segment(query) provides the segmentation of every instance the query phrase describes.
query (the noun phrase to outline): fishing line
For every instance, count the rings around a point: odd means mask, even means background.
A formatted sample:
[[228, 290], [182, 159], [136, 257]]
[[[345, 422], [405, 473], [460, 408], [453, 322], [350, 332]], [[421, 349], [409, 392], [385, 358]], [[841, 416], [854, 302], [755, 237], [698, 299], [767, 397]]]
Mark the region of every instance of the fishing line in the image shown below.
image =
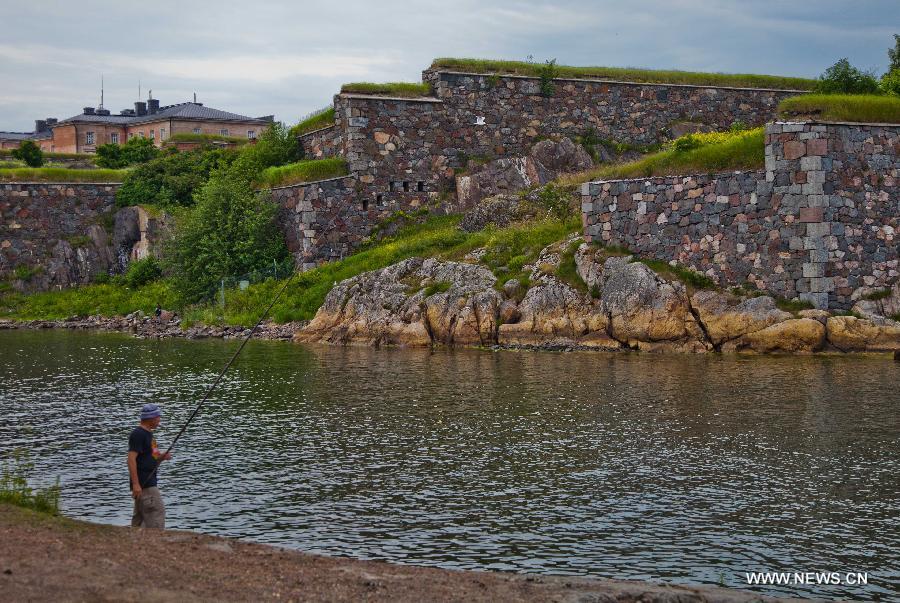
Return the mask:
[[163, 455], [158, 458], [152, 471], [144, 481], [145, 483], [155, 476], [163, 458], [169, 453], [205, 404], [216, 387], [220, 382], [230, 367], [240, 354], [245, 346], [267, 317], [273, 307], [292, 281], [297, 272], [293, 272], [284, 285], [278, 292], [250, 332], [244, 339], [241, 344], [230, 359], [225, 365], [215, 380], [207, 390], [204, 396], [175, 437]]

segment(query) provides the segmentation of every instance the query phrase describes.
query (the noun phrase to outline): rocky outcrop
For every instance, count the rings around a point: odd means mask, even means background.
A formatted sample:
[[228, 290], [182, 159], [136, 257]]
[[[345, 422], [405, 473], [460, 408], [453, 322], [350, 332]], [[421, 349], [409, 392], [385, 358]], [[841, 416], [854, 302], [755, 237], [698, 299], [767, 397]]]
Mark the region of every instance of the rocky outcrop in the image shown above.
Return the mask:
[[558, 140], [544, 140], [535, 144], [525, 157], [502, 158], [491, 161], [480, 167], [472, 174], [458, 176], [456, 180], [456, 188], [458, 203], [461, 208], [474, 208], [481, 200], [498, 195], [514, 193], [536, 186], [546, 184], [561, 174], [580, 171], [590, 168], [593, 164], [591, 157], [583, 147], [566, 138]]
[[297, 334], [297, 341], [340, 343], [363, 343], [371, 345], [429, 345], [433, 343], [452, 345], [489, 345], [495, 343], [502, 295], [493, 288], [497, 278], [484, 267], [458, 262], [444, 262], [433, 259], [411, 258], [383, 269], [362, 274], [342, 282], [334, 287], [309, 325]]
[[574, 286], [559, 276], [559, 266], [576, 237], [546, 247], [526, 270], [531, 270], [528, 289], [513, 278], [499, 286], [495, 275], [478, 263], [483, 254], [476, 250], [466, 257], [471, 263], [412, 258], [380, 270], [365, 273], [336, 284], [313, 320], [295, 334], [295, 341], [346, 344], [425, 346], [438, 344], [566, 349], [637, 350], [655, 352], [715, 352], [760, 354], [862, 351], [886, 352], [900, 349], [900, 323], [881, 316], [870, 319], [848, 316], [835, 316], [823, 310], [807, 310], [794, 314], [779, 309], [774, 299], [766, 296], [743, 297], [712, 290], [691, 291], [678, 280], [667, 280], [639, 261], [582, 244], [574, 254], [575, 267], [585, 285]]

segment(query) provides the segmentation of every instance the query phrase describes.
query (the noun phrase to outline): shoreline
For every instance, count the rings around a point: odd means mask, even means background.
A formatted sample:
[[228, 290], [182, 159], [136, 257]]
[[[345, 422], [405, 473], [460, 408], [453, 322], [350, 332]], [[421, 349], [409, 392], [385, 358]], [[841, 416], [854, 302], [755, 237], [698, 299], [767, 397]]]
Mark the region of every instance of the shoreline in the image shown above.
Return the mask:
[[[182, 330], [179, 319], [168, 320], [130, 315], [126, 317], [114, 317], [92, 316], [85, 318], [16, 320], [12, 319], [0, 319], [0, 330], [75, 330], [107, 332], [128, 334], [140, 339], [165, 339], [176, 338], [192, 340], [205, 339], [238, 339], [249, 335], [250, 326], [195, 325]], [[316, 342], [320, 344], [367, 347], [387, 347], [431, 349], [437, 347], [452, 349], [483, 349], [495, 351], [546, 352], [590, 352], [664, 354], [681, 354], [698, 355], [695, 351], [664, 350], [650, 351], [631, 349], [613, 349], [583, 344], [567, 338], [557, 338], [534, 344], [514, 343], [507, 344], [471, 345], [463, 344], [455, 345], [433, 344], [429, 346], [397, 345], [385, 344], [374, 346], [359, 342], [340, 343]], [[743, 351], [709, 351], [705, 354], [735, 356], [818, 356], [841, 357], [885, 357], [900, 361], [900, 351], [883, 351], [822, 349], [814, 352], [778, 352], [762, 353]], [[282, 323], [265, 321], [254, 335], [253, 339], [273, 341], [296, 342], [295, 334], [308, 325], [309, 321]]]
[[[741, 603], [809, 600], [766, 596], [749, 591], [704, 585], [687, 586], [622, 580], [446, 569], [317, 555], [235, 539], [177, 530], [150, 530], [91, 523], [62, 516], [52, 516], [0, 503], [0, 590], [13, 600], [79, 601], [84, 600], [155, 601], [271, 600], [284, 601], [318, 600], [339, 601], [584, 601], [713, 603]], [[140, 559], [153, 560], [152, 572]]]

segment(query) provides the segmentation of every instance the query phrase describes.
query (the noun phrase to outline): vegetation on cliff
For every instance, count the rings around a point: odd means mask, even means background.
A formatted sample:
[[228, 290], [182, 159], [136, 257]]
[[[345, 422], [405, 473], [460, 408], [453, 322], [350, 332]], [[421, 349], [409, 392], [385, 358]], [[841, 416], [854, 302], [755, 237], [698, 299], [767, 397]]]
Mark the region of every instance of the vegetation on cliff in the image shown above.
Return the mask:
[[316, 112], [302, 120], [291, 128], [291, 134], [297, 136], [333, 125], [334, 125], [335, 115], [335, 111], [333, 106]]
[[260, 175], [258, 184], [263, 187], [278, 187], [344, 176], [349, 173], [346, 162], [341, 158], [327, 158], [316, 160], [304, 160], [280, 166], [273, 166], [266, 169]]
[[[572, 78], [605, 79], [630, 82], [742, 87], [767, 88], [799, 90], [814, 90], [817, 80], [806, 78], [751, 74], [706, 73], [675, 70], [661, 70], [607, 67], [584, 67], [560, 65], [554, 65], [555, 78]], [[546, 68], [545, 64], [532, 62], [462, 58], [437, 58], [431, 65], [431, 69], [450, 70], [489, 74], [507, 74], [540, 77]]]
[[778, 109], [780, 116], [788, 119], [802, 117], [830, 121], [890, 123], [895, 124], [900, 123], [900, 97], [892, 95], [832, 94], [810, 94], [786, 98], [780, 102]]
[[401, 82], [380, 83], [360, 82], [344, 84], [341, 88], [341, 93], [353, 93], [373, 95], [379, 95], [412, 98], [428, 96], [432, 94], [431, 86], [427, 83]]
[[573, 185], [592, 180], [606, 180], [719, 172], [733, 170], [761, 169], [764, 165], [764, 128], [739, 131], [689, 134], [668, 143], [664, 150], [647, 155], [637, 160], [622, 164], [602, 165], [587, 171], [561, 177], [559, 181], [564, 185]]

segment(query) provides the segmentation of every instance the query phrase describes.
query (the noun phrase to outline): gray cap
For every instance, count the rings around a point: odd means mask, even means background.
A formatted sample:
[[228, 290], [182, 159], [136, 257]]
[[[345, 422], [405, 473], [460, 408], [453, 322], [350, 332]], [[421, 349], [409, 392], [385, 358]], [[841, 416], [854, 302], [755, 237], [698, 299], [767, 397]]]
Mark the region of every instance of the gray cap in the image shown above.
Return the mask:
[[159, 417], [161, 416], [161, 411], [160, 407], [156, 404], [152, 403], [147, 404], [143, 405], [140, 415], [140, 419], [143, 420]]

